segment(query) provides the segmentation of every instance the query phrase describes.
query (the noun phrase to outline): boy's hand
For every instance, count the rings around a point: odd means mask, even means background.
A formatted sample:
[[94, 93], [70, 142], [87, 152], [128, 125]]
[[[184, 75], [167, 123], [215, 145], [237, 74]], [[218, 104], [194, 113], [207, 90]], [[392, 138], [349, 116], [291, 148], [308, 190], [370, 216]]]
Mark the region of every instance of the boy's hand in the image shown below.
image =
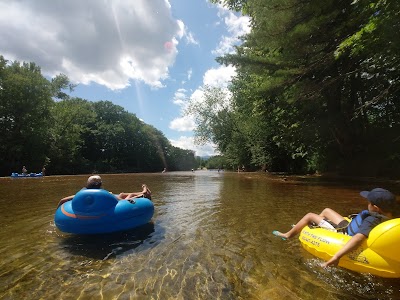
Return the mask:
[[335, 256], [333, 256], [330, 260], [322, 264], [321, 265], [322, 269], [323, 268], [329, 267], [333, 265], [337, 265], [339, 262], [339, 258], [338, 258]]

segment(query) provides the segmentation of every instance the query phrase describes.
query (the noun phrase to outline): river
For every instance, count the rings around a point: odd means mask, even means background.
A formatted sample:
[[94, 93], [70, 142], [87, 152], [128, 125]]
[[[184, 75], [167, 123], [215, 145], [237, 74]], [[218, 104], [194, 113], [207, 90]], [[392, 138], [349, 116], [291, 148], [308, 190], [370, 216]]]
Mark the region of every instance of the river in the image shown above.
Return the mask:
[[321, 261], [304, 250], [297, 238], [284, 241], [271, 234], [273, 230], [286, 230], [308, 211], [318, 212], [329, 206], [345, 215], [366, 209], [367, 203], [358, 192], [380, 186], [391, 190], [398, 195], [400, 191], [398, 184], [342, 181], [272, 176], [259, 173], [236, 173], [209, 171], [102, 175], [104, 188], [115, 193], [122, 192], [140, 191], [143, 182], [152, 190], [155, 212], [152, 222], [139, 230], [113, 234], [84, 237], [62, 234], [54, 226], [54, 213], [59, 199], [74, 193], [86, 184], [87, 175], [71, 176], [52, 176], [41, 178], [0, 178], [0, 299], [400, 299], [400, 279], [385, 279], [366, 274], [360, 274], [336, 267], [325, 269], [319, 267]]

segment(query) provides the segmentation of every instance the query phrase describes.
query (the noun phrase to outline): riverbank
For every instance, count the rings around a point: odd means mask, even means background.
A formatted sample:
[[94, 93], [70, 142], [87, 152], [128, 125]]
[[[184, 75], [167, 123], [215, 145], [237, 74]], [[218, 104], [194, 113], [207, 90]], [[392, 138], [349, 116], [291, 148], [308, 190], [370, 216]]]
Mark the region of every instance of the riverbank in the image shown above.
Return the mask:
[[[236, 172], [237, 174], [249, 177], [264, 177], [269, 180], [295, 184], [300, 182], [307, 183], [313, 183], [317, 184], [328, 183], [338, 183], [361, 184], [365, 184], [374, 186], [378, 185], [387, 186], [385, 185], [395, 186], [397, 185], [396, 189], [400, 190], [400, 179], [389, 178], [379, 177], [372, 177], [346, 176], [332, 173], [316, 174], [307, 174], [303, 175], [275, 172]], [[232, 173], [236, 173], [233, 170]]]

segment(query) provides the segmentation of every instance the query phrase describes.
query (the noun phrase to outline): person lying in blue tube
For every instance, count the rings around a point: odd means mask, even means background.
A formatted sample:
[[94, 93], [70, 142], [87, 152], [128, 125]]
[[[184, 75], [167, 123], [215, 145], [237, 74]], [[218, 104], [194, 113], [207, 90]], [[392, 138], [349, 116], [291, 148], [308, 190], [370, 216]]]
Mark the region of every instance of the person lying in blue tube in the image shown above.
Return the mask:
[[[150, 200], [151, 200], [151, 192], [149, 188], [148, 188], [146, 184], [142, 184], [142, 191], [140, 192], [121, 193], [116, 196], [117, 200], [130, 199], [144, 197]], [[100, 176], [98, 175], [93, 175], [88, 178], [87, 183], [85, 188], [88, 189], [101, 189], [102, 187], [102, 180]], [[57, 207], [58, 207], [64, 203], [73, 199], [75, 195], [71, 195], [63, 198], [60, 200]]]

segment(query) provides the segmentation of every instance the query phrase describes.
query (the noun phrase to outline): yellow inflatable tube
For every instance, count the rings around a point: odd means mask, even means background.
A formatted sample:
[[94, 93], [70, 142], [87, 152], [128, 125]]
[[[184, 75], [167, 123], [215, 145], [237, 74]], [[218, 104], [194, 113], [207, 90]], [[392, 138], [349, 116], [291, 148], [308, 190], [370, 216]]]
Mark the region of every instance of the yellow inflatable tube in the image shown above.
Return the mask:
[[[398, 252], [400, 248], [400, 218], [396, 218], [382, 223], [372, 229], [368, 238], [362, 245], [355, 250], [341, 258], [339, 262], [339, 266], [361, 273], [370, 273], [377, 276], [388, 278], [400, 278], [400, 255]], [[320, 228], [311, 228], [307, 226], [300, 233], [299, 239], [305, 249], [312, 254], [324, 260], [328, 260], [350, 240], [350, 236]]]

